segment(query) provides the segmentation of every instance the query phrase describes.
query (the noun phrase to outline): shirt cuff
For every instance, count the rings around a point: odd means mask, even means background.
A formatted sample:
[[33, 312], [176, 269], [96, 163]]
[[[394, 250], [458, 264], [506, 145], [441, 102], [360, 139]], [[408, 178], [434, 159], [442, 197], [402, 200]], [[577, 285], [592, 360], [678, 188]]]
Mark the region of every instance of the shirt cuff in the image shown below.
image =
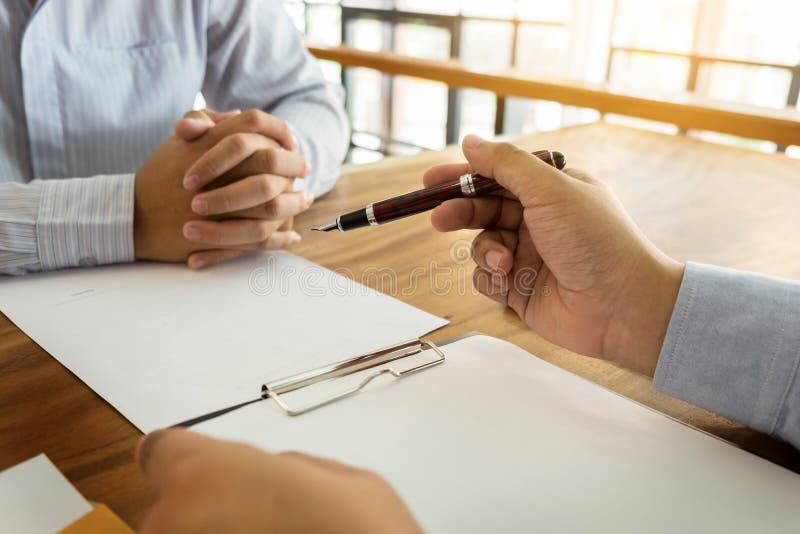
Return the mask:
[[764, 432], [792, 441], [797, 440], [797, 418], [797, 401], [790, 392], [797, 389], [796, 381], [800, 359], [800, 283], [689, 262], [687, 267], [656, 369], [654, 385], [658, 389]]
[[60, 180], [48, 180], [43, 183], [41, 203], [37, 225], [37, 234], [39, 258], [43, 270], [127, 262], [135, 260], [133, 234], [134, 174], [124, 174]]

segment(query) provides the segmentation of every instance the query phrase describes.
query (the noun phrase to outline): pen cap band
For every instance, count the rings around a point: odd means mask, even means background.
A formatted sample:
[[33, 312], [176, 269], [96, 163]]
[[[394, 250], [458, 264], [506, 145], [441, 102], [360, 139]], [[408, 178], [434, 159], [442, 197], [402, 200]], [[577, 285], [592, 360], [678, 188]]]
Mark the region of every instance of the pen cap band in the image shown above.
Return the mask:
[[460, 177], [459, 181], [462, 193], [466, 197], [473, 197], [476, 195], [476, 191], [473, 180], [473, 176], [470, 174], [465, 174]]

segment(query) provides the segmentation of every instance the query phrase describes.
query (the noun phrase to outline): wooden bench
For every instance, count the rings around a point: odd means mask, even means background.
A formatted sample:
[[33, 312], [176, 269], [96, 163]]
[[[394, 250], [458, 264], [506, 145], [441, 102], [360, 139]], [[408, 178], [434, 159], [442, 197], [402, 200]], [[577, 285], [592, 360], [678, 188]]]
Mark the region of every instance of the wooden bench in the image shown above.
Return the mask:
[[514, 70], [489, 70], [470, 68], [455, 60], [445, 61], [427, 60], [384, 52], [365, 51], [345, 46], [323, 47], [313, 46], [308, 49], [319, 59], [337, 62], [343, 67], [361, 67], [377, 70], [390, 75], [400, 75], [441, 82], [452, 88], [472, 88], [493, 92], [499, 97], [514, 97], [553, 101], [567, 105], [594, 109], [602, 113], [611, 113], [674, 124], [683, 129], [707, 130], [744, 137], [771, 141], [782, 147], [800, 144], [800, 111], [793, 109], [773, 109], [708, 100], [691, 94], [667, 98], [648, 97], [614, 92], [606, 86], [575, 81], [537, 77]]

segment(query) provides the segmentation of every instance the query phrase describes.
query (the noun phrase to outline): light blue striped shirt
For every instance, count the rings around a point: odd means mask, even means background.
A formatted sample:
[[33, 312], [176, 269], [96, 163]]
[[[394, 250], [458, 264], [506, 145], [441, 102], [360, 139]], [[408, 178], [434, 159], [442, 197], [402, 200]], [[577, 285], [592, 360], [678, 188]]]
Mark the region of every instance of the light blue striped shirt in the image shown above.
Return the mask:
[[286, 121], [291, 126], [313, 171], [307, 187], [318, 196], [333, 187], [348, 144], [349, 131], [339, 88], [325, 84], [319, 66], [309, 54], [279, 0], [40, 0], [34, 9], [27, 0], [0, 0], [0, 225], [0, 273], [11, 274], [133, 260], [133, 174], [172, 133], [176, 121], [192, 107], [198, 92], [202, 92], [210, 107], [222, 110], [260, 108]]

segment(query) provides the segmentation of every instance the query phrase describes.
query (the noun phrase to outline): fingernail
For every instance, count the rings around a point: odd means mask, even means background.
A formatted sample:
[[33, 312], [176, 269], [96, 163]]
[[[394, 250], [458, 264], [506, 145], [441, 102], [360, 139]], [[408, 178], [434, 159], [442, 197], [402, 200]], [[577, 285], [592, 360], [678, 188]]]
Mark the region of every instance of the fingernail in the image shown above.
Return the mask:
[[313, 194], [307, 191], [303, 192], [303, 196], [304, 202], [306, 208], [310, 207], [313, 203], [314, 202], [314, 198]]
[[135, 453], [135, 458], [137, 463], [142, 470], [144, 470], [150, 455], [150, 451], [152, 450], [152, 445], [157, 439], [162, 431], [158, 430], [145, 435], [139, 440]]
[[142, 470], [145, 470], [154, 445], [163, 435], [168, 430], [162, 429], [152, 432], [142, 437], [139, 441], [135, 450], [135, 457], [136, 461]]
[[184, 234], [185, 238], [194, 241], [199, 241], [201, 237], [201, 233], [200, 229], [195, 226], [189, 225], [184, 228]]
[[183, 184], [185, 188], [192, 190], [196, 189], [200, 183], [199, 177], [196, 175], [192, 175], [184, 178]]
[[502, 257], [502, 253], [498, 251], [494, 250], [489, 250], [485, 255], [485, 260], [488, 267], [493, 270], [498, 271], [500, 263]]
[[305, 177], [309, 176], [311, 172], [311, 166], [307, 163], [305, 164], [304, 177]]
[[292, 135], [291, 139], [292, 141], [292, 149], [294, 150], [298, 148], [299, 148], [299, 142], [296, 136]]
[[484, 140], [480, 137], [474, 134], [470, 134], [465, 137], [463, 141], [463, 147], [470, 149], [476, 149], [482, 144]]
[[141, 465], [142, 449], [147, 436], [146, 435], [141, 437], [137, 443], [134, 452], [134, 456], [135, 462], [139, 465]]
[[196, 270], [202, 269], [206, 266], [206, 262], [204, 260], [200, 259], [193, 259], [191, 260], [190, 261], [190, 268]]
[[205, 215], [208, 214], [209, 209], [207, 200], [195, 198], [192, 202], [191, 205], [193, 211], [201, 215]]
[[300, 235], [299, 234], [295, 232], [291, 232], [289, 236], [289, 244], [292, 245], [298, 244], [302, 239]]

